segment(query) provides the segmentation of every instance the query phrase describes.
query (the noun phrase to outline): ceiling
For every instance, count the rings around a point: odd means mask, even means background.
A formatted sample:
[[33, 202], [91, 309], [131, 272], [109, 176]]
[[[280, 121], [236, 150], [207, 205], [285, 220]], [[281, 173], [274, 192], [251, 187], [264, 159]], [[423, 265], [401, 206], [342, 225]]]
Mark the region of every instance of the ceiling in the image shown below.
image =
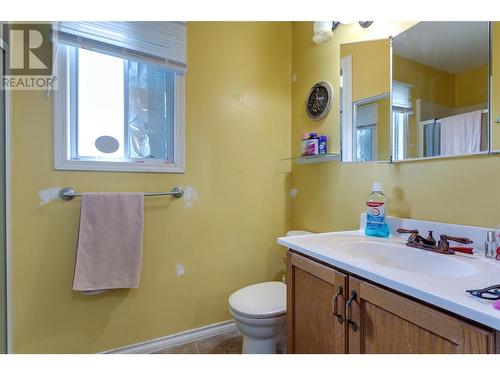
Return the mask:
[[488, 63], [489, 59], [489, 41], [488, 22], [472, 22], [462, 21], [430, 22], [422, 22], [393, 38], [393, 49], [394, 53], [403, 57], [452, 74], [460, 73]]

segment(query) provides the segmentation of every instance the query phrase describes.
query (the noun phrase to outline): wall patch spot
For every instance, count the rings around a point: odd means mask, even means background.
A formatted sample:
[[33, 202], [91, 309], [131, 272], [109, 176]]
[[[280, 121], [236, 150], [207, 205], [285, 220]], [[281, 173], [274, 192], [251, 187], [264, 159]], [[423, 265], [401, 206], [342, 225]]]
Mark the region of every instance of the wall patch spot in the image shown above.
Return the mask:
[[59, 193], [61, 189], [62, 188], [56, 187], [52, 188], [49, 188], [38, 192], [40, 200], [40, 206], [44, 205], [52, 201], [53, 200], [59, 199]]
[[177, 264], [176, 267], [176, 273], [178, 277], [181, 276], [185, 274], [185, 269], [183, 265], [181, 264]]
[[295, 199], [297, 196], [299, 192], [299, 190], [295, 188], [292, 188], [290, 191], [290, 197], [293, 199]]
[[184, 201], [184, 207], [189, 208], [193, 207], [194, 203], [198, 198], [198, 195], [195, 188], [190, 186], [186, 186], [185, 188], [184, 186], [184, 193], [183, 197]]
[[238, 95], [240, 94], [236, 94], [232, 96], [233, 103], [237, 105], [237, 106], [242, 108], [245, 107], [246, 103], [246, 97], [244, 96]]

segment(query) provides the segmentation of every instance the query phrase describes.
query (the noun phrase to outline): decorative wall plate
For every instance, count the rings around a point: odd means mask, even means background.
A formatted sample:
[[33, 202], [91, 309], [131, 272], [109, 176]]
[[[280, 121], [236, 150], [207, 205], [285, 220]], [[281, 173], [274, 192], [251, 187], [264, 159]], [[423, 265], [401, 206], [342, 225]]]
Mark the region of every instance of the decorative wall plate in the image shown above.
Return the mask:
[[314, 120], [319, 120], [323, 118], [328, 112], [330, 108], [332, 100], [332, 88], [331, 84], [325, 81], [320, 81], [313, 86], [309, 92], [306, 104], [306, 110], [309, 117]]

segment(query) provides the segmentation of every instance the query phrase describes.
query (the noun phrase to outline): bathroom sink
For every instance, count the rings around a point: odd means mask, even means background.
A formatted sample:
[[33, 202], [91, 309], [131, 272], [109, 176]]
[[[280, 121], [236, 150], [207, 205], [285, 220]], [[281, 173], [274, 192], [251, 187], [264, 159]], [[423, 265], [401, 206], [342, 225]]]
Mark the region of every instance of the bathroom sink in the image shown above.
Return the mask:
[[411, 248], [401, 244], [372, 240], [358, 239], [346, 240], [335, 241], [335, 249], [347, 255], [383, 266], [394, 268], [426, 275], [455, 278], [471, 276], [476, 273], [476, 269], [472, 265], [461, 260], [457, 259], [455, 255], [447, 255], [430, 252], [423, 250]]

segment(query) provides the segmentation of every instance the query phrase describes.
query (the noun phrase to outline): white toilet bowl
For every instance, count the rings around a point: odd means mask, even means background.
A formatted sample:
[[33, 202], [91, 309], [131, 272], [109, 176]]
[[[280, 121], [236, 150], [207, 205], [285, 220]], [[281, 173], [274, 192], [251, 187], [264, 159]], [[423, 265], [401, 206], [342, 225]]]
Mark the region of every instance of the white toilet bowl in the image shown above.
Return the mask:
[[[278, 340], [283, 340], [286, 322], [286, 284], [279, 282], [265, 282], [243, 288], [233, 293], [229, 298], [229, 310], [234, 319], [235, 323], [237, 327], [243, 335], [243, 343], [242, 354], [269, 354], [276, 353], [276, 345]], [[293, 236], [311, 234], [311, 232], [303, 231], [289, 231], [286, 236]]]
[[269, 354], [276, 353], [276, 344], [278, 339], [282, 337], [286, 321], [286, 285], [280, 282], [266, 282], [249, 286], [241, 289], [233, 293], [229, 298], [229, 310], [235, 321], [237, 327], [243, 335], [243, 343], [242, 354]]

